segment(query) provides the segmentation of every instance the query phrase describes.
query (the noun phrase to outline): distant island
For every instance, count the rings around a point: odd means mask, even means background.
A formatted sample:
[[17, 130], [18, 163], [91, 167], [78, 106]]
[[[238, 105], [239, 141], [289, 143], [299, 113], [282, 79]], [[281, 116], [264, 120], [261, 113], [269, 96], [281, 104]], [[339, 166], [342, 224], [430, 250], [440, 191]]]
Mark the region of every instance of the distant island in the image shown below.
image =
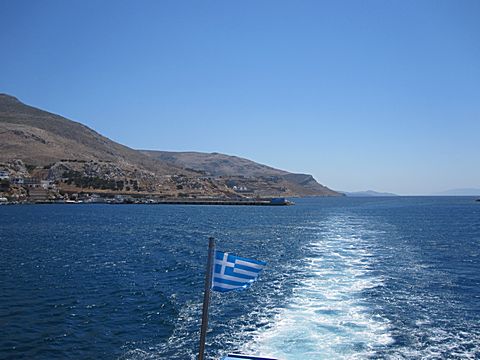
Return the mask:
[[343, 192], [346, 196], [351, 197], [391, 197], [400, 196], [398, 195], [393, 193], [383, 192], [379, 192], [371, 190], [365, 190], [367, 191], [349, 192]]
[[108, 139], [82, 124], [22, 103], [12, 95], [0, 94], [0, 197], [11, 202], [98, 201], [116, 198], [123, 201], [161, 199], [261, 199], [274, 197], [339, 196], [344, 195], [320, 184], [310, 174], [299, 174], [277, 169], [243, 158], [216, 153], [182, 152], [173, 152], [132, 149]]

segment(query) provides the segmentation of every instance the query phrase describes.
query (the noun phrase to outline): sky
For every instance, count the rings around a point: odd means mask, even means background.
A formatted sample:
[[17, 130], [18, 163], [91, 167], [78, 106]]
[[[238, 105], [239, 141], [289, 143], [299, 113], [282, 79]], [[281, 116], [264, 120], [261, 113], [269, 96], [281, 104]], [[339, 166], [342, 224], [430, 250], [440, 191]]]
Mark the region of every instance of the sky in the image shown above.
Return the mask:
[[136, 149], [218, 152], [239, 156], [293, 172], [311, 173], [320, 183], [337, 190], [352, 191], [372, 189], [406, 195], [429, 194], [453, 188], [480, 188], [480, 3], [476, 0], [375, 0], [208, 1], [156, 0], [128, 1], [0, 0], [0, 91], [18, 97], [21, 101], [83, 123], [111, 139]]

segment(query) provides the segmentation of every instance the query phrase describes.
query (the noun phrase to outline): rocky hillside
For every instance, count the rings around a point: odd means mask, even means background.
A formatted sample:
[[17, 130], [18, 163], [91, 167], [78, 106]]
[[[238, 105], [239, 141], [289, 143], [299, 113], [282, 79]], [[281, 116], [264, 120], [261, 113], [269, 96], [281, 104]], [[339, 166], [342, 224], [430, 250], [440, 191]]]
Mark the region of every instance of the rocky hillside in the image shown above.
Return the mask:
[[297, 174], [273, 168], [266, 165], [260, 164], [244, 158], [217, 153], [185, 152], [176, 152], [141, 150], [144, 154], [149, 155], [158, 160], [169, 163], [173, 165], [197, 171], [201, 171], [208, 175], [215, 176], [230, 177], [235, 180], [235, 186], [245, 188], [255, 187], [253, 183], [252, 179], [257, 179], [265, 183], [265, 187], [274, 188], [279, 190], [283, 189], [284, 193], [289, 195], [294, 194], [301, 196], [339, 196], [340, 194], [320, 184], [310, 174]]
[[29, 164], [42, 166], [64, 160], [96, 161], [111, 162], [150, 171], [159, 174], [168, 174], [181, 173], [182, 169], [160, 161], [155, 160], [137, 151], [115, 142], [99, 134], [93, 130], [79, 123], [62, 117], [24, 104], [14, 97], [0, 93], [0, 161], [4, 162], [13, 159], [20, 159]]
[[205, 172], [209, 175], [216, 176], [235, 176], [242, 175], [246, 177], [273, 176], [280, 176], [290, 174], [286, 171], [280, 170], [239, 157], [216, 153], [186, 152], [155, 151], [147, 150], [142, 150], [143, 153], [161, 161], [166, 162], [179, 167], [192, 169]]
[[172, 197], [202, 197], [303, 196], [335, 196], [339, 194], [317, 183], [312, 176], [304, 174], [293, 174], [256, 163], [246, 159], [221, 154], [179, 153], [135, 150], [110, 140], [82, 124], [51, 113], [24, 104], [14, 97], [0, 93], [0, 170], [12, 176], [16, 176], [12, 164], [22, 162], [29, 171], [28, 177], [53, 181], [62, 190], [73, 192], [78, 191], [108, 191], [134, 193], [154, 193], [159, 196]]

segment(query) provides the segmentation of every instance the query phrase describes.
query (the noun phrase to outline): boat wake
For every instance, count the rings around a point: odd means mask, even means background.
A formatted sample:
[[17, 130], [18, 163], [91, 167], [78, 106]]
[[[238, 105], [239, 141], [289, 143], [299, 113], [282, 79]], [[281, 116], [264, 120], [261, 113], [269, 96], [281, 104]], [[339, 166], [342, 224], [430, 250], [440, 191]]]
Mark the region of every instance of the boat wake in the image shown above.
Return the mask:
[[380, 231], [366, 229], [362, 221], [349, 217], [332, 217], [324, 224], [311, 227], [307, 230], [317, 232], [311, 242], [303, 249], [306, 255], [301, 269], [291, 269], [300, 272], [298, 283], [293, 289], [292, 298], [288, 300], [289, 304], [274, 317], [273, 325], [266, 330], [256, 333], [253, 341], [245, 346], [245, 351], [286, 359], [319, 359], [364, 358], [373, 355], [377, 350], [385, 347], [393, 342], [389, 329], [389, 322], [373, 309], [363, 292], [368, 289], [382, 285], [382, 278], [376, 275], [372, 266], [372, 254], [376, 237], [381, 235]]

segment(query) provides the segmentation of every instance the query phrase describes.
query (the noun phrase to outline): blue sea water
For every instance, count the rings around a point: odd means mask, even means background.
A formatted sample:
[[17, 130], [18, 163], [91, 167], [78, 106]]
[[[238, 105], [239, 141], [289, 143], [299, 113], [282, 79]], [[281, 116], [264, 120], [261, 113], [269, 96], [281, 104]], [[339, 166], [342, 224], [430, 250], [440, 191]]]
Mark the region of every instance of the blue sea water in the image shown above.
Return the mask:
[[0, 359], [195, 359], [198, 343], [208, 237], [215, 236], [219, 249], [269, 262], [258, 282], [246, 291], [213, 295], [207, 344], [208, 359], [217, 359], [229, 352], [241, 351], [278, 357], [282, 359], [480, 359], [480, 204], [469, 197], [405, 197], [399, 198], [334, 198], [300, 199], [295, 206], [279, 207], [140, 205], [72, 205], [0, 206]]

